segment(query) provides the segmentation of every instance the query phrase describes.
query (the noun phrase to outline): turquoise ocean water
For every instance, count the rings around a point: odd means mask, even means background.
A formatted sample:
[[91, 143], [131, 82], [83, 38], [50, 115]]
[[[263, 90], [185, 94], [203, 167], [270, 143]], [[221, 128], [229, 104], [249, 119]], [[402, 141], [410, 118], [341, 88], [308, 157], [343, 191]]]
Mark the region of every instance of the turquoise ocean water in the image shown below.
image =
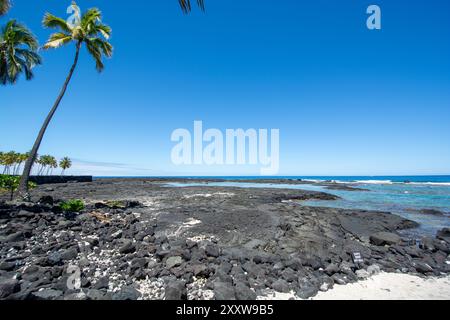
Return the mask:
[[[394, 213], [406, 218], [417, 221], [421, 226], [417, 229], [404, 232], [412, 236], [433, 235], [439, 230], [445, 227], [450, 227], [450, 176], [395, 176], [373, 177], [318, 177], [277, 177], [275, 178], [301, 179], [305, 181], [334, 181], [338, 183], [348, 183], [356, 187], [362, 188], [369, 191], [353, 191], [333, 190], [311, 184], [296, 185], [273, 183], [254, 183], [226, 181], [222, 182], [208, 183], [209, 186], [256, 188], [282, 188], [321, 191], [339, 196], [341, 200], [331, 201], [310, 201], [302, 202], [301, 205], [332, 207], [351, 209], [375, 210]], [[225, 180], [254, 179], [267, 179], [267, 177], [219, 177]], [[420, 213], [425, 209], [441, 210], [442, 215], [435, 215]], [[179, 187], [204, 185], [200, 183], [187, 183], [181, 184], [174, 183], [170, 185]]]

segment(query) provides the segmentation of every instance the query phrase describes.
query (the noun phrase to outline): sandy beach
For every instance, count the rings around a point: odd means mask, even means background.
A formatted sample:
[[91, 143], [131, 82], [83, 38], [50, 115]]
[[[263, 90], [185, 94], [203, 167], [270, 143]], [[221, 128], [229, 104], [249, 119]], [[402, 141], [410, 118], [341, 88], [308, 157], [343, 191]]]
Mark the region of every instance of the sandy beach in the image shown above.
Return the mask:
[[381, 273], [370, 278], [356, 283], [341, 286], [337, 285], [330, 291], [318, 293], [312, 300], [450, 300], [450, 276], [438, 278], [431, 277], [429, 278], [424, 278], [412, 275], [391, 273]]

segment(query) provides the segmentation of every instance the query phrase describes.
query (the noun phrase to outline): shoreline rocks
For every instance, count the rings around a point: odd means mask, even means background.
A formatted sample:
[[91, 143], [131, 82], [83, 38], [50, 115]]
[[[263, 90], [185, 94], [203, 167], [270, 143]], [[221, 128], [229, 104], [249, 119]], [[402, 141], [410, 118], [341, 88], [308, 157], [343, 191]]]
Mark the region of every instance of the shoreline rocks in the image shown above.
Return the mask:
[[[396, 231], [415, 226], [414, 222], [387, 213], [340, 209], [303, 207], [289, 201], [293, 199], [328, 198], [326, 194], [294, 190], [219, 188], [210, 187], [168, 188], [142, 181], [102, 180], [87, 184], [70, 184], [53, 187], [52, 197], [39, 202], [47, 193], [41, 186], [32, 192], [34, 203], [0, 203], [0, 299], [79, 300], [194, 299], [224, 299], [253, 300], [266, 294], [268, 289], [283, 293], [295, 293], [297, 297], [306, 299], [337, 284], [351, 283], [383, 271], [439, 276], [449, 273], [450, 229], [442, 229], [435, 238], [424, 238], [419, 246], [411, 244]], [[67, 216], [55, 208], [59, 200], [86, 196], [86, 210], [78, 214]], [[126, 194], [131, 200], [116, 199], [118, 194]], [[359, 253], [361, 261], [354, 261], [355, 253]]]

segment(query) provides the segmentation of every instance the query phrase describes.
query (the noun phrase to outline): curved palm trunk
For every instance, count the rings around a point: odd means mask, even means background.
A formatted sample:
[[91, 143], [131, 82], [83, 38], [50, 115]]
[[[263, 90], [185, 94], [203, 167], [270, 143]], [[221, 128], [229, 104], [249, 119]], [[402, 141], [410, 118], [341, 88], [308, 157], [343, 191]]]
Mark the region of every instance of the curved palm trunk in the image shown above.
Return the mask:
[[66, 91], [73, 74], [78, 62], [79, 54], [81, 46], [81, 42], [76, 43], [76, 53], [73, 65], [72, 66], [59, 95], [56, 100], [52, 108], [44, 122], [38, 135], [31, 151], [30, 155], [25, 164], [18, 191], [19, 196], [25, 200], [29, 200], [28, 185], [31, 170], [36, 159], [39, 148], [47, 128], [55, 113]]

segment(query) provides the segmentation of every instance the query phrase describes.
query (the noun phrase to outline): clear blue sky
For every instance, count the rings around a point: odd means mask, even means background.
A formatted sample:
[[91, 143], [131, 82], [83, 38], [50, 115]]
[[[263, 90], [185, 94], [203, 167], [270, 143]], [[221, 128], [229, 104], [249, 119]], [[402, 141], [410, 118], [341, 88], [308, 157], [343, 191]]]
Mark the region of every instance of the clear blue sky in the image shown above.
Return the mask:
[[[120, 1], [102, 0], [78, 0], [81, 10], [97, 5], [104, 13], [104, 21], [113, 27], [114, 58], [107, 61], [104, 74], [97, 74], [90, 58], [84, 50], [72, 83], [45, 137], [40, 153], [49, 153], [59, 157], [68, 155], [77, 161], [71, 173], [91, 173], [99, 175], [201, 175], [258, 174], [259, 168], [176, 167], [171, 164], [170, 151], [174, 144], [169, 140], [175, 128], [192, 128], [194, 120], [202, 120], [206, 128], [280, 128], [280, 175], [357, 175], [450, 174], [450, 2], [446, 0], [385, 1], [337, 0], [300, 1], [296, 0], [206, 0], [207, 12], [203, 14], [196, 7], [191, 15], [182, 15], [176, 0], [129, 1], [127, 8]], [[29, 149], [66, 76], [74, 55], [74, 46], [43, 53], [44, 65], [36, 69], [36, 79], [27, 83], [22, 78], [16, 86], [0, 87], [0, 150], [25, 151]], [[14, 0], [14, 8], [7, 17], [0, 18], [1, 25], [14, 16], [30, 27], [43, 43], [50, 33], [39, 25], [46, 10], [63, 17], [70, 0]], [[382, 31], [369, 31], [366, 27], [366, 7], [376, 3], [382, 8]]]

